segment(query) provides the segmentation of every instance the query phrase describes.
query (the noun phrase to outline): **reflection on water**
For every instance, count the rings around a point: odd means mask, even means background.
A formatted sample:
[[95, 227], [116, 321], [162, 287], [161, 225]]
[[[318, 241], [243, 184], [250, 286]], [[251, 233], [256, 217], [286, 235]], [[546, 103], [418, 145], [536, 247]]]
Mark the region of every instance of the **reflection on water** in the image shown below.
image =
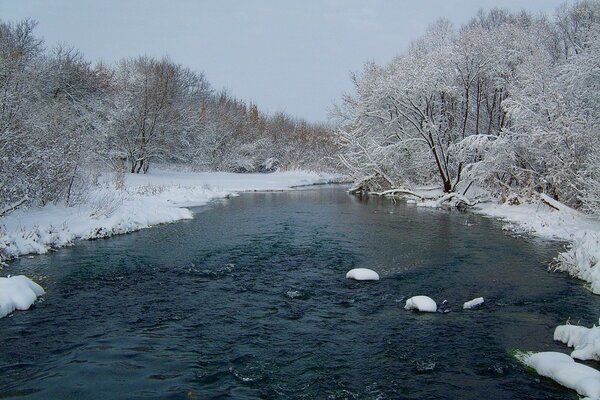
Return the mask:
[[[347, 195], [340, 187], [293, 192], [246, 194], [199, 210], [194, 220], [171, 224], [107, 240], [85, 242], [53, 254], [14, 262], [4, 272], [13, 274], [24, 273], [38, 280], [48, 290], [44, 301], [31, 310], [0, 321], [0, 398], [59, 399], [135, 398], [144, 399], [268, 398], [395, 399], [560, 399], [577, 397], [548, 380], [537, 381], [508, 356], [510, 348], [566, 351], [552, 340], [552, 328], [569, 318], [591, 324], [586, 318], [598, 314], [600, 309], [590, 294], [566, 276], [546, 272], [545, 262], [555, 254], [558, 245], [506, 237], [494, 222], [471, 214], [423, 209], [378, 198], [363, 199]], [[447, 299], [448, 314], [419, 314], [403, 310], [406, 297], [426, 293], [439, 302]], [[344, 279], [346, 271], [356, 267], [372, 268], [380, 274], [381, 281], [358, 283]], [[478, 309], [462, 311], [462, 303], [482, 295], [487, 302]]]

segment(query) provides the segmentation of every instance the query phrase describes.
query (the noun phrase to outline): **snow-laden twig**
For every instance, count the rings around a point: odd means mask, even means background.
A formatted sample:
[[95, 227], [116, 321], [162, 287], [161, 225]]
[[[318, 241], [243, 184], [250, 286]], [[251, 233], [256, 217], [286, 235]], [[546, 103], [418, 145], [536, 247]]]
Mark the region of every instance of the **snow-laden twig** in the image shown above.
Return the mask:
[[28, 197], [25, 197], [20, 200], [11, 204], [8, 205], [1, 209], [0, 210], [0, 217], [1, 217], [13, 211], [14, 211], [26, 202], [28, 201]]

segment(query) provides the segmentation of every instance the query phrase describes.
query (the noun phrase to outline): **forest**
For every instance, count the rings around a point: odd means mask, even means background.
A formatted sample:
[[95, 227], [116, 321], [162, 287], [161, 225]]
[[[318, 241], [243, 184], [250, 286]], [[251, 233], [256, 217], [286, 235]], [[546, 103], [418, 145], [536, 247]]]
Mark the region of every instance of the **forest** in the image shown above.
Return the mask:
[[579, 1], [561, 6], [553, 17], [537, 16], [525, 11], [515, 13], [500, 9], [481, 11], [465, 25], [455, 30], [447, 19], [438, 20], [405, 52], [383, 66], [368, 62], [362, 71], [352, 76], [355, 92], [346, 96], [335, 112], [340, 127], [341, 159], [360, 189], [372, 191], [433, 185], [446, 191], [469, 196], [478, 188], [504, 201], [519, 203], [541, 192], [569, 206], [600, 215], [600, 1]]
[[168, 59], [143, 56], [124, 59], [113, 65], [88, 62], [78, 50], [61, 44], [48, 49], [36, 34], [34, 20], [0, 23], [0, 216], [26, 205], [43, 205], [54, 202], [74, 205], [103, 172], [144, 174], [151, 165], [176, 165], [199, 171], [265, 172], [294, 169], [343, 171], [364, 191], [377, 192], [434, 185], [447, 193], [476, 196], [481, 190], [503, 201], [521, 202], [541, 192], [567, 205], [594, 214], [600, 213], [600, 1], [585, 0], [561, 6], [552, 17], [502, 9], [482, 10], [465, 25], [455, 29], [447, 19], [438, 20], [404, 52], [383, 66], [368, 61], [362, 70], [351, 75], [355, 90], [333, 108], [331, 123], [310, 123], [280, 112], [269, 116], [252, 103], [239, 100], [225, 91], [213, 89], [205, 76]]
[[35, 35], [36, 21], [26, 20], [19, 22], [0, 22], [0, 217], [20, 207], [44, 205], [51, 203], [77, 204], [94, 185], [99, 175], [107, 171], [117, 173], [146, 173], [151, 165], [164, 164], [200, 171], [266, 172], [282, 169], [330, 170], [338, 164], [336, 145], [331, 128], [325, 124], [307, 122], [280, 112], [269, 115], [259, 110], [257, 105], [237, 99], [224, 90], [214, 90], [202, 73], [193, 71], [164, 57], [160, 59], [144, 56], [123, 59], [114, 65], [92, 64], [76, 49], [65, 45], [46, 48], [42, 39]]

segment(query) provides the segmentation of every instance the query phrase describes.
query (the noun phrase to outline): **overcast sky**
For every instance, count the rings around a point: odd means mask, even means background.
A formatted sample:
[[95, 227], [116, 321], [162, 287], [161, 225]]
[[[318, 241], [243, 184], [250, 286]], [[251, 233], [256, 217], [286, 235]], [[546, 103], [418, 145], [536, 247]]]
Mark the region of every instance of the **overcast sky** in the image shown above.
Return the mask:
[[341, 97], [342, 93], [352, 91], [348, 72], [360, 70], [366, 59], [384, 63], [407, 48], [411, 41], [423, 33], [428, 24], [441, 17], [447, 17], [456, 25], [463, 23], [475, 14], [479, 8], [505, 7], [514, 10], [525, 8], [534, 12], [551, 14], [563, 0], [436, 0], [220, 0], [204, 1], [182, 0], [0, 0], [0, 18], [5, 21], [14, 21], [29, 17], [38, 21], [37, 35], [44, 37], [48, 46], [61, 42], [72, 45], [82, 51], [89, 60], [113, 62], [123, 57], [145, 54], [156, 56], [169, 55], [172, 60], [205, 74], [215, 89], [227, 88], [231, 94], [245, 100], [252, 100], [268, 112], [281, 111], [313, 121], [326, 120], [329, 107]]

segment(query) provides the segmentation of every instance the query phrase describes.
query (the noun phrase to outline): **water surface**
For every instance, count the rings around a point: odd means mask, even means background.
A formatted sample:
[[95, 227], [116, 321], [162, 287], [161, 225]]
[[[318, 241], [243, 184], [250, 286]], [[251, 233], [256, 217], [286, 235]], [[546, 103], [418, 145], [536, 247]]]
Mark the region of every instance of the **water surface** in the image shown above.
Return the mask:
[[[553, 328], [569, 319], [592, 325], [588, 317], [600, 314], [599, 302], [577, 282], [561, 274], [547, 272], [546, 263], [559, 250], [559, 244], [507, 236], [496, 222], [471, 214], [425, 209], [377, 198], [362, 199], [346, 194], [340, 186], [282, 193], [254, 193], [218, 202], [197, 210], [196, 218], [102, 241], [82, 242], [47, 256], [19, 259], [3, 270], [4, 274], [28, 274], [48, 290], [44, 300], [32, 309], [0, 320], [0, 398], [55, 399], [197, 399], [220, 398], [251, 399], [289, 398], [310, 399], [577, 399], [574, 393], [528, 373], [507, 354], [510, 349], [568, 351], [565, 347], [552, 341]], [[409, 296], [427, 294], [440, 303], [445, 300], [448, 313], [422, 314], [405, 311], [402, 306]], [[382, 278], [379, 282], [355, 282], [344, 279], [346, 271], [359, 266], [377, 270]], [[463, 312], [462, 303], [480, 295], [487, 300], [480, 308]]]

